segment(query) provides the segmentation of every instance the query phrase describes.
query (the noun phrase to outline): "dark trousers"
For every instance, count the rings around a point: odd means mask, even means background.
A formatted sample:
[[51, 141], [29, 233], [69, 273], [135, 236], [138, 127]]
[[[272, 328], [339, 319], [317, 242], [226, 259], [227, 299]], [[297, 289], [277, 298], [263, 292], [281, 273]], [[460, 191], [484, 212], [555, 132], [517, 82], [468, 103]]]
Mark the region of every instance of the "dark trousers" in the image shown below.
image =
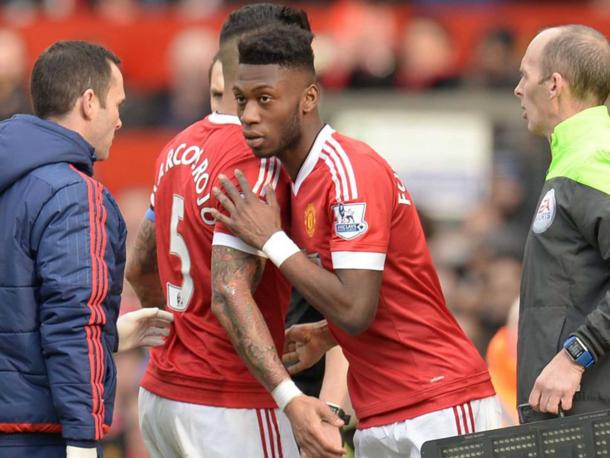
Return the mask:
[[[66, 445], [60, 434], [46, 434], [34, 433], [30, 434], [24, 433], [16, 434], [0, 434], [0, 458], [66, 458]], [[102, 447], [98, 444], [97, 449], [98, 458], [103, 458], [103, 452]]]

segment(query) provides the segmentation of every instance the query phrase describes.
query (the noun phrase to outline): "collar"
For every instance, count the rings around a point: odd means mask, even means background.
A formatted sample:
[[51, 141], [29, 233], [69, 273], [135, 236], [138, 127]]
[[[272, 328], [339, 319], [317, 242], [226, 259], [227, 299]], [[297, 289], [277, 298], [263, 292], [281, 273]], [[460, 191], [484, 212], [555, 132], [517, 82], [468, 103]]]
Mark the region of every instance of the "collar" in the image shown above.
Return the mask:
[[573, 154], [577, 154], [582, 150], [583, 146], [591, 143], [591, 140], [595, 140], [597, 132], [608, 129], [610, 123], [610, 119], [608, 109], [605, 105], [598, 106], [586, 109], [566, 119], [558, 124], [554, 129], [551, 135], [551, 150], [553, 163], [562, 162]]
[[209, 121], [215, 124], [228, 124], [241, 125], [238, 116], [234, 115], [227, 114], [223, 114], [218, 112], [214, 112], [207, 117]]
[[296, 195], [303, 182], [313, 170], [318, 160], [323, 147], [335, 131], [334, 129], [327, 124], [322, 128], [319, 132], [303, 164], [300, 169], [292, 186], [293, 194]]

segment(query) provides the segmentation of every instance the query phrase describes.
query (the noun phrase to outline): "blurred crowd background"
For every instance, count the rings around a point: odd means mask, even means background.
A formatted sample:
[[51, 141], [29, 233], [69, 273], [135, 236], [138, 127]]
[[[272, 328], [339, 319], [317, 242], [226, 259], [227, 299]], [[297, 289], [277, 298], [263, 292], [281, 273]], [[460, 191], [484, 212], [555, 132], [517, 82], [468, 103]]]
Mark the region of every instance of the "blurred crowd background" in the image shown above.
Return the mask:
[[[499, 0], [415, 0], [407, 1], [321, 0], [295, 3], [308, 10], [315, 33], [316, 65], [324, 91], [322, 112], [333, 127], [370, 143], [385, 155], [410, 189], [419, 208], [449, 307], [491, 366], [497, 391], [505, 396], [507, 425], [514, 421], [513, 400], [516, 320], [523, 246], [550, 158], [546, 141], [529, 135], [513, 90], [518, 81], [520, 59], [529, 40], [544, 26], [578, 22], [590, 25], [610, 36], [610, 0], [519, 1]], [[127, 222], [131, 241], [146, 210], [155, 159], [161, 148], [176, 132], [209, 113], [208, 69], [217, 50], [217, 33], [228, 11], [244, 3], [225, 0], [2, 0], [0, 15], [0, 120], [19, 112], [30, 112], [27, 81], [35, 57], [58, 39], [86, 39], [106, 45], [122, 58], [128, 100], [122, 113], [123, 127], [117, 137], [108, 162], [98, 165], [96, 175], [117, 198]], [[147, 358], [143, 352], [118, 355], [119, 381], [114, 425], [106, 445], [106, 457], [146, 458], [137, 425], [137, 387]], [[127, 284], [124, 295], [123, 312], [139, 306]]]

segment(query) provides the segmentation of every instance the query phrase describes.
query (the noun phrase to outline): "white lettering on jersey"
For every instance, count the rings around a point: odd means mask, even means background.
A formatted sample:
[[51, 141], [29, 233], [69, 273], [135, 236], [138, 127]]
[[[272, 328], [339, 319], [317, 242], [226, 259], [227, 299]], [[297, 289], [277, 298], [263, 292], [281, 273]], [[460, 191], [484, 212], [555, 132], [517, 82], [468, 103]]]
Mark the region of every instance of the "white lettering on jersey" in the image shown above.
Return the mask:
[[411, 205], [411, 201], [406, 197], [406, 188], [402, 183], [402, 182], [400, 178], [397, 174], [398, 173], [394, 172], [394, 177], [395, 175], [397, 187], [399, 191], [398, 196], [398, 204], [400, 204]]
[[207, 171], [209, 164], [208, 158], [203, 157], [204, 149], [196, 145], [192, 145], [188, 146], [185, 142], [178, 146], [169, 150], [166, 160], [160, 166], [156, 184], [153, 188], [153, 196], [150, 196], [154, 206], [154, 196], [161, 180], [164, 175], [175, 166], [190, 166], [197, 197], [196, 202], [198, 207], [200, 207], [200, 217], [205, 224], [211, 225], [216, 224], [211, 215], [211, 208], [202, 206], [210, 199], [211, 195], [208, 187], [210, 179], [209, 173]]
[[[192, 146], [186, 149], [181, 159], [181, 164], [187, 166], [198, 161], [203, 151], [203, 149], [196, 146]], [[191, 156], [188, 154], [191, 153]]]
[[368, 229], [368, 225], [365, 219], [366, 203], [353, 203], [347, 204], [339, 203], [332, 208], [335, 216], [335, 232], [337, 236], [345, 240], [351, 240], [365, 233]]
[[173, 166], [180, 165], [180, 161], [179, 154], [186, 146], [186, 144], [182, 144], [178, 146], [172, 156], [173, 164]]

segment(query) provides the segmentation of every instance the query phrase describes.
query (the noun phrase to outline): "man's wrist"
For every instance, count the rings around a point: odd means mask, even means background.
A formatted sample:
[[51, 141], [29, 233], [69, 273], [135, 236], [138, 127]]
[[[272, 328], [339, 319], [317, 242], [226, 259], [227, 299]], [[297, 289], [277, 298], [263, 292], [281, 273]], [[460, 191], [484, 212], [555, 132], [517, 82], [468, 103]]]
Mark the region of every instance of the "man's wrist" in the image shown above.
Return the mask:
[[280, 230], [271, 235], [271, 236], [263, 245], [262, 250], [275, 265], [280, 268], [284, 261], [293, 255], [300, 251], [297, 245], [288, 237], [284, 231]]
[[580, 338], [574, 335], [570, 335], [565, 341], [563, 345], [563, 351], [568, 357], [568, 359], [578, 366], [582, 368], [583, 370], [590, 367], [595, 364], [595, 358], [593, 354]]
[[327, 320], [323, 320], [315, 323], [315, 330], [317, 335], [321, 342], [323, 342], [324, 348], [327, 351], [337, 345], [337, 343], [334, 339], [329, 329]]
[[287, 405], [295, 398], [303, 395], [303, 393], [290, 378], [288, 378], [279, 383], [273, 390], [271, 394], [278, 406], [281, 411], [284, 411]]

